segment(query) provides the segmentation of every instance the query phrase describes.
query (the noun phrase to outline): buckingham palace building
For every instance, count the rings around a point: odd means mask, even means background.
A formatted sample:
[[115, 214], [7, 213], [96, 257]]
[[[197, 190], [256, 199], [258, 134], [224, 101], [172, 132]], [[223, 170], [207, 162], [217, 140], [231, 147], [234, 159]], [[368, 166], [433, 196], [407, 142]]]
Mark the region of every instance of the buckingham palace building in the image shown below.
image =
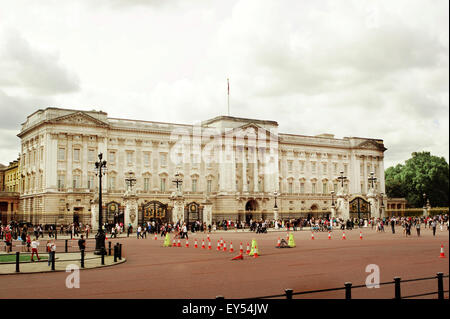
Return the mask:
[[[103, 111], [85, 111], [50, 107], [36, 111], [27, 117], [18, 136], [21, 140], [20, 164], [20, 201], [19, 210], [23, 220], [35, 223], [92, 223], [94, 206], [98, 204], [99, 179], [94, 168], [101, 152], [108, 172], [102, 177], [102, 204], [105, 222], [125, 222], [126, 195], [132, 193], [137, 201], [137, 221], [142, 222], [154, 219], [165, 221], [183, 220], [189, 222], [197, 220], [211, 222], [227, 219], [246, 221], [258, 219], [287, 219], [302, 217], [361, 216], [381, 217], [385, 190], [383, 161], [385, 148], [382, 140], [356, 137], [335, 138], [332, 134], [309, 136], [279, 133], [277, 121], [220, 116], [191, 125], [139, 120], [111, 118]], [[182, 199], [183, 210], [174, 214], [175, 198]], [[125, 179], [135, 181], [131, 186]]]

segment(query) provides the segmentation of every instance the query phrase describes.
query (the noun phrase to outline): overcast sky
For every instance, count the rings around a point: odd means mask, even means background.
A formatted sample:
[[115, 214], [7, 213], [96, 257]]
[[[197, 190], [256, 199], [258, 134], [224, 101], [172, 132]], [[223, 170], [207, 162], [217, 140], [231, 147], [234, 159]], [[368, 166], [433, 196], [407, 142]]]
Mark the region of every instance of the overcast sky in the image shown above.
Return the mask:
[[0, 163], [6, 164], [18, 157], [20, 141], [16, 135], [27, 116], [40, 108], [52, 106], [85, 110], [103, 110], [111, 117], [191, 124], [227, 113], [227, 76], [230, 80], [231, 116], [273, 120], [279, 122], [279, 132], [307, 135], [331, 133], [337, 137], [352, 136], [383, 139], [388, 149], [385, 153], [385, 167], [405, 162], [413, 151], [429, 151], [433, 154], [449, 159], [449, 4], [448, 0], [392, 0], [384, 1], [342, 0], [322, 1], [236, 0], [79, 0], [75, 1], [45, 0], [0, 0]]

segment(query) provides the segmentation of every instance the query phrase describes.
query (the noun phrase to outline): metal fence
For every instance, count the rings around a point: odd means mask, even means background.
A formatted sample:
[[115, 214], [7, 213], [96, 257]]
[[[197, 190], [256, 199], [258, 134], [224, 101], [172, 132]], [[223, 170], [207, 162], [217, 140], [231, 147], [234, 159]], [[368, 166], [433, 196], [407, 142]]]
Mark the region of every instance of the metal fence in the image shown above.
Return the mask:
[[[58, 262], [79, 262], [81, 268], [85, 268], [85, 261], [98, 259], [100, 261], [100, 265], [105, 265], [105, 256], [114, 256], [114, 262], [115, 264], [118, 260], [122, 260], [122, 244], [117, 243], [112, 247], [111, 241], [108, 246], [100, 255], [93, 257], [88, 257], [87, 259], [85, 253], [90, 251], [83, 250], [79, 251], [80, 257], [76, 259], [65, 259], [57, 260], [56, 256], [68, 253], [67, 246], [65, 247], [66, 251], [57, 253], [56, 251], [44, 253], [50, 254], [51, 271], [55, 271], [55, 264]], [[25, 252], [27, 253], [17, 251], [17, 252], [9, 254], [4, 254], [0, 255], [1, 256], [15, 256], [15, 262], [0, 262], [0, 265], [5, 264], [15, 264], [15, 272], [18, 273], [20, 272], [20, 264], [29, 263], [31, 262], [31, 253]], [[20, 256], [24, 254], [30, 257], [30, 261], [20, 261]], [[49, 262], [46, 259], [45, 262]], [[42, 254], [43, 252], [39, 252]]]
[[[385, 282], [379, 284], [380, 286], [389, 285], [394, 285], [394, 299], [403, 299], [420, 297], [425, 296], [436, 295], [439, 300], [444, 300], [444, 293], [448, 293], [448, 290], [444, 290], [444, 286], [443, 282], [444, 278], [448, 278], [449, 274], [445, 275], [441, 272], [437, 272], [436, 276], [424, 278], [411, 279], [402, 281], [400, 277], [394, 277], [393, 281]], [[344, 290], [344, 297], [348, 300], [352, 299], [352, 289], [367, 288], [367, 285], [363, 285], [353, 286], [351, 282], [345, 282], [343, 287], [325, 289], [308, 291], [299, 292], [295, 292], [291, 289], [285, 289], [284, 294], [265, 296], [256, 297], [247, 299], [263, 299], [280, 298], [293, 299], [293, 296], [329, 292], [335, 291]], [[437, 291], [427, 292], [427, 293], [404, 296], [402, 296], [401, 291], [401, 284], [404, 283], [420, 281], [431, 280], [437, 280]], [[224, 299], [224, 296], [217, 296], [216, 299]]]

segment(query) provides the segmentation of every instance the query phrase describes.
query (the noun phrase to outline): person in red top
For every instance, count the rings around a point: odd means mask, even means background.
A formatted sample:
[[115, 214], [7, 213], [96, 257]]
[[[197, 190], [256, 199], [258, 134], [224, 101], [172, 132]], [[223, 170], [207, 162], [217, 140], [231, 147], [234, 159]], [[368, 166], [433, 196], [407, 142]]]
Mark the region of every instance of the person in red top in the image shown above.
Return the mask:
[[30, 252], [31, 240], [31, 238], [29, 234], [27, 234], [26, 238], [26, 242], [27, 252]]
[[12, 238], [10, 230], [7, 230], [5, 236], [6, 252], [9, 253], [7, 252], [12, 252]]

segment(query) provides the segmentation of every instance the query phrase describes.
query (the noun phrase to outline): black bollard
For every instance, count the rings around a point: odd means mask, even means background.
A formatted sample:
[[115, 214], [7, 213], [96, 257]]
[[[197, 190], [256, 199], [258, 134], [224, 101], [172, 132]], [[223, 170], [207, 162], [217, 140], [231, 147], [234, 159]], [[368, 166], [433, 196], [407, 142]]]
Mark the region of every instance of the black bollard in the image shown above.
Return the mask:
[[65, 253], [69, 252], [68, 251], [68, 241], [66, 238], [65, 243]]
[[122, 244], [118, 244], [119, 250], [119, 260], [122, 260]]
[[394, 277], [395, 287], [395, 299], [399, 300], [400, 298], [401, 300], [401, 286], [400, 288], [401, 278], [399, 277]]
[[51, 254], [52, 255], [51, 268], [52, 271], [55, 271], [55, 251], [52, 251]]
[[442, 272], [438, 272], [437, 274], [438, 284], [438, 300], [442, 300], [444, 299], [444, 295], [443, 274]]
[[114, 262], [117, 262], [117, 246], [114, 246]]
[[16, 272], [20, 272], [20, 266], [19, 268], [20, 262], [20, 252], [16, 252]]
[[290, 299], [291, 301], [293, 294], [293, 290], [291, 289], [285, 289], [286, 299]]
[[102, 250], [101, 257], [101, 265], [105, 265], [105, 255], [106, 251], [104, 250]]
[[109, 243], [108, 250], [109, 254], [107, 255], [111, 256], [111, 241], [109, 241], [108, 245]]
[[346, 282], [345, 285], [345, 299], [347, 300], [351, 300], [351, 291], [352, 283], [350, 282]]
[[84, 249], [82, 249], [81, 252], [81, 268], [82, 268], [86, 267], [84, 265]]

